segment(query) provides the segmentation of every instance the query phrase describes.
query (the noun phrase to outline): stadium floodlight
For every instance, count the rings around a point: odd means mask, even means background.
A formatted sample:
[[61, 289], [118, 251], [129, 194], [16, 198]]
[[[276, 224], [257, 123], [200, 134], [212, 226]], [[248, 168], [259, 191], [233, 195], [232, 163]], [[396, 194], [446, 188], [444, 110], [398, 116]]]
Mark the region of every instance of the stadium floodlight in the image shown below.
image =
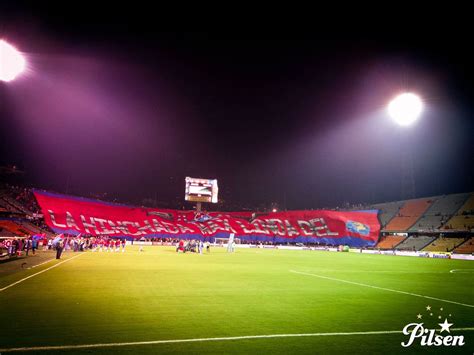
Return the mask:
[[22, 54], [13, 46], [0, 38], [0, 81], [10, 82], [23, 72], [26, 66], [26, 62]]
[[423, 103], [419, 96], [415, 94], [411, 93], [403, 93], [394, 98], [388, 105], [388, 111], [389, 115], [393, 118], [395, 122], [402, 126], [407, 126], [413, 123], [420, 115], [422, 111], [423, 107]]

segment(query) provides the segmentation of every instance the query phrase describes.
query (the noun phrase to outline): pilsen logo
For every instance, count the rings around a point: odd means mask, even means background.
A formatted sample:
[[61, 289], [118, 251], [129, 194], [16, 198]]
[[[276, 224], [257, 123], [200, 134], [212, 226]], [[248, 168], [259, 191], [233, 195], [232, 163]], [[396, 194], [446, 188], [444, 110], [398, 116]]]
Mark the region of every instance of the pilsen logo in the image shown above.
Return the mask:
[[[422, 321], [424, 316], [427, 323], [439, 322], [440, 323], [435, 323], [440, 327], [439, 330], [436, 326], [433, 328], [428, 326], [423, 323], [408, 323], [403, 329], [403, 334], [408, 336], [408, 340], [401, 343], [402, 347], [409, 347], [414, 344], [431, 347], [432, 346], [438, 347], [443, 346], [463, 346], [465, 343], [463, 335], [451, 335], [450, 327], [454, 325], [447, 320], [453, 315], [444, 316], [440, 315], [434, 315], [432, 308], [429, 304], [426, 308], [426, 314], [423, 315], [419, 313], [416, 318]], [[445, 310], [441, 308], [439, 310], [441, 314]], [[444, 317], [444, 322], [441, 322]]]

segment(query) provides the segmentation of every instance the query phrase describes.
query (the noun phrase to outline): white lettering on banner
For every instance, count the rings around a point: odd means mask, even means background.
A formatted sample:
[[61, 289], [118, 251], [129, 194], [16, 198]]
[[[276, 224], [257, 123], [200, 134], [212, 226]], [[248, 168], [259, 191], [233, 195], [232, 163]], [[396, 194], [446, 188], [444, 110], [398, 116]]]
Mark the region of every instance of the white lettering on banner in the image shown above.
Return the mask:
[[90, 217], [90, 223], [85, 220], [87, 219], [83, 216], [85, 215], [80, 215], [81, 221], [84, 229], [86, 233], [90, 234], [91, 233], [89, 228], [90, 228], [94, 229], [95, 233], [95, 234], [99, 234], [99, 232], [96, 226], [94, 221], [94, 217]]
[[203, 222], [208, 226], [209, 230], [209, 234], [212, 234], [216, 232], [220, 229], [222, 229], [222, 227], [218, 225], [215, 221], [206, 221], [208, 222]]
[[72, 215], [69, 211], [66, 211], [66, 224], [68, 228], [73, 228], [79, 231], [80, 231], [80, 229], [78, 225], [76, 223]]
[[49, 215], [53, 225], [56, 227], [61, 228], [66, 228], [66, 225], [64, 224], [60, 224], [56, 222], [56, 219], [53, 211], [52, 210], [48, 210]]
[[311, 223], [307, 221], [302, 220], [298, 220], [297, 222], [303, 235], [307, 236], [311, 236], [313, 235], [313, 231]]
[[299, 234], [297, 230], [292, 226], [288, 220], [285, 220], [286, 227], [288, 235], [289, 236], [297, 236]]
[[275, 235], [281, 236], [285, 236], [285, 227], [283, 223], [280, 219], [268, 219], [266, 220], [268, 229]]
[[162, 233], [166, 233], [168, 232], [166, 228], [156, 219], [152, 219], [152, 222], [155, 229], [157, 233], [164, 232]]
[[[314, 218], [316, 219], [311, 219], [309, 222], [312, 224], [315, 235], [320, 237], [323, 236], [336, 236], [340, 235], [336, 232], [334, 232], [330, 231], [324, 219], [325, 218]], [[319, 224], [321, 225], [316, 225]]]
[[[90, 201], [86, 199], [79, 199], [57, 194], [34, 191], [37, 200], [45, 215], [46, 223], [57, 231], [91, 234], [143, 236], [164, 235], [194, 235], [212, 236], [222, 233], [228, 234], [232, 233], [243, 238], [252, 236], [271, 237], [276, 241], [282, 239], [293, 240], [297, 237], [301, 237], [302, 242], [310, 239], [315, 241], [319, 238], [328, 238], [333, 239], [344, 236], [351, 237], [346, 243], [351, 244], [352, 240], [361, 239], [360, 245], [372, 246], [376, 243], [380, 227], [376, 214], [370, 211], [358, 212], [347, 212], [318, 210], [310, 211], [282, 211], [277, 213], [257, 212], [214, 212], [198, 213], [194, 211], [160, 210], [120, 205], [112, 205], [97, 201]], [[364, 226], [366, 228], [354, 230], [348, 221]], [[447, 257], [437, 254], [432, 257]]]
[[237, 220], [236, 222], [243, 231], [245, 234], [249, 234], [253, 233], [253, 230], [248, 229], [245, 224], [240, 221]]
[[266, 226], [265, 221], [258, 219], [254, 219], [250, 224], [255, 228], [253, 232], [253, 233], [262, 234], [269, 234], [268, 230], [264, 227]]
[[168, 233], [175, 234], [179, 233], [179, 229], [174, 224], [167, 222], [162, 222], [162, 223], [165, 227], [168, 232]]
[[181, 232], [182, 233], [184, 234], [189, 233], [194, 233], [196, 232], [192, 229], [188, 227], [178, 223], [177, 225]]
[[238, 234], [237, 233], [237, 231], [233, 228], [232, 227], [230, 224], [229, 220], [227, 219], [223, 219], [224, 229], [226, 231], [230, 233]]
[[144, 220], [144, 223], [145, 225], [138, 228], [139, 232], [144, 235], [148, 234], [147, 231], [151, 231], [149, 232], [154, 233], [157, 231], [152, 227], [154, 226], [151, 226], [149, 221], [148, 220]]
[[128, 226], [123, 225], [122, 222], [118, 221], [117, 220], [115, 225], [112, 221], [109, 221], [109, 225], [112, 227], [113, 225], [113, 228], [116, 232], [118, 234], [122, 234], [120, 233], [126, 234], [130, 233], [127, 227]]
[[[141, 226], [137, 223], [139, 222], [123, 221], [122, 222], [118, 222], [118, 224], [123, 226], [126, 227], [129, 232], [130, 235], [137, 236], [141, 235], [141, 232], [137, 229]], [[128, 227], [126, 226], [131, 226], [136, 228], [137, 230], [136, 232], [132, 233]]]
[[90, 234], [104, 234], [108, 235], [119, 234], [125, 234], [137, 236], [159, 233], [166, 234], [177, 234], [181, 233], [200, 234], [206, 236], [221, 232], [233, 233], [237, 235], [242, 234], [253, 234], [271, 236], [292, 237], [301, 235], [311, 237], [339, 236], [339, 233], [331, 231], [323, 218], [316, 218], [308, 220], [301, 220], [291, 221], [288, 219], [271, 218], [267, 219], [255, 219], [250, 222], [246, 222], [237, 220], [230, 220], [227, 218], [215, 218], [202, 222], [194, 221], [178, 223], [163, 221], [156, 219], [137, 221], [113, 221], [109, 219], [80, 215], [81, 224], [78, 224], [72, 213], [68, 211], [65, 212], [65, 224], [58, 222], [58, 218], [54, 211], [48, 210], [49, 216], [53, 227], [64, 229], [73, 229]]
[[107, 220], [108, 225], [109, 225], [111, 230], [113, 230], [116, 234], [120, 234], [120, 230], [113, 221], [109, 220]]
[[101, 230], [100, 234], [115, 234], [116, 232], [116, 230], [114, 229], [111, 230], [107, 228], [106, 223], [108, 223], [108, 221], [104, 219], [98, 218], [93, 218], [95, 222], [98, 222], [102, 231]]
[[198, 222], [189, 222], [195, 225], [200, 230], [201, 234], [205, 235], [209, 234], [209, 228], [204, 223]]

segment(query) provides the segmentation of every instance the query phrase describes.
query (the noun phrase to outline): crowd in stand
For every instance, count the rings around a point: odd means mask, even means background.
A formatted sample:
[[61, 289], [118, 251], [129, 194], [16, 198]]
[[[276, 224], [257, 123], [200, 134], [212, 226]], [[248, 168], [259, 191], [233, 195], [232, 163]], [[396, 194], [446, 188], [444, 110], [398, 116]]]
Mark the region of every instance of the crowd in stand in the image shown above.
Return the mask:
[[39, 207], [36, 202], [36, 200], [31, 189], [23, 188], [17, 188], [18, 193], [16, 197], [16, 201], [20, 203], [27, 209], [31, 212], [33, 213], [40, 214], [41, 212], [40, 208]]
[[33, 214], [40, 214], [41, 211], [38, 205], [31, 189], [19, 186], [7, 184], [2, 184], [0, 187], [2, 191], [2, 195], [16, 201], [19, 206], [24, 210], [29, 212]]

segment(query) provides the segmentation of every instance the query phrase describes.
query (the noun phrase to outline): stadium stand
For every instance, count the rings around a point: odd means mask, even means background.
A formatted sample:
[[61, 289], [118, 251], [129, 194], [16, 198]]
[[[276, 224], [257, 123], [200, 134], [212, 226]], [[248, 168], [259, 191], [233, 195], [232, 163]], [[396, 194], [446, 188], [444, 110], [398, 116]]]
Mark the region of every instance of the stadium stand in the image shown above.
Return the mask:
[[437, 237], [429, 236], [425, 236], [421, 235], [423, 236], [411, 236], [406, 239], [401, 243], [394, 248], [397, 250], [418, 251], [422, 249], [433, 241]]
[[420, 218], [433, 202], [433, 199], [429, 198], [425, 198], [421, 199], [418, 199], [406, 201], [394, 218], [387, 224], [384, 230], [389, 231], [405, 231], [416, 223], [416, 221]]
[[7, 195], [4, 195], [3, 198], [4, 202], [5, 201], [17, 211], [23, 213], [27, 214], [32, 213], [20, 203], [13, 198]]
[[11, 238], [15, 237], [15, 235], [9, 231], [0, 227], [0, 238]]
[[392, 202], [376, 204], [371, 207], [371, 208], [380, 210], [379, 217], [379, 219], [381, 223], [382, 228], [386, 226], [393, 217], [398, 213], [404, 202], [402, 201], [398, 201], [396, 202]]
[[448, 221], [446, 223], [443, 227], [443, 229], [448, 230], [461, 230], [468, 231], [474, 229], [474, 195], [472, 192], [469, 197], [462, 207], [458, 210], [454, 216]]
[[454, 253], [463, 254], [473, 254], [474, 252], [474, 237], [470, 237], [472, 238], [467, 239], [464, 243], [458, 246], [457, 248], [453, 250]]
[[463, 194], [455, 194], [442, 196], [432, 199], [436, 199], [434, 203], [429, 207], [423, 215], [410, 229], [410, 231], [430, 230], [431, 231], [439, 229], [449, 218], [455, 214], [467, 199], [469, 195], [465, 193]]
[[[464, 193], [402, 201], [388, 202], [365, 206], [361, 205], [347, 206], [347, 210], [378, 209], [382, 235], [374, 248], [384, 250], [390, 249], [410, 251], [451, 251], [455, 253], [474, 254], [474, 237], [470, 237], [470, 233], [463, 233], [463, 239], [458, 232], [453, 238], [449, 237], [449, 233], [444, 237], [440, 237], [440, 227], [443, 233], [459, 230], [467, 231], [474, 230], [474, 193]], [[0, 188], [0, 238], [5, 239], [18, 237], [22, 238], [35, 235], [43, 235], [48, 238], [56, 236], [45, 224], [36, 201], [30, 189], [17, 186], [7, 186]], [[385, 232], [406, 232], [418, 234], [409, 236], [385, 235]]]
[[0, 207], [1, 207], [9, 212], [15, 213], [19, 213], [21, 212], [20, 210], [10, 203], [8, 201], [5, 197], [6, 196], [1, 196], [0, 199]]
[[27, 236], [31, 234], [32, 232], [20, 225], [10, 220], [0, 220], [0, 228], [6, 230], [11, 233], [18, 236]]
[[52, 233], [47, 230], [41, 228], [37, 226], [32, 223], [25, 221], [16, 221], [17, 224], [21, 227], [31, 232], [33, 233], [31, 234], [47, 234], [45, 235], [51, 237], [55, 234], [53, 233]]
[[423, 251], [434, 251], [447, 252], [451, 251], [456, 247], [465, 242], [466, 238], [455, 238], [439, 237], [423, 249]]
[[394, 249], [396, 245], [397, 245], [403, 241], [406, 237], [400, 236], [384, 236], [386, 237], [382, 237], [378, 244], [377, 244], [375, 248], [382, 249]]
[[7, 212], [9, 211], [9, 207], [8, 203], [1, 198], [0, 199], [0, 210], [3, 212]]

